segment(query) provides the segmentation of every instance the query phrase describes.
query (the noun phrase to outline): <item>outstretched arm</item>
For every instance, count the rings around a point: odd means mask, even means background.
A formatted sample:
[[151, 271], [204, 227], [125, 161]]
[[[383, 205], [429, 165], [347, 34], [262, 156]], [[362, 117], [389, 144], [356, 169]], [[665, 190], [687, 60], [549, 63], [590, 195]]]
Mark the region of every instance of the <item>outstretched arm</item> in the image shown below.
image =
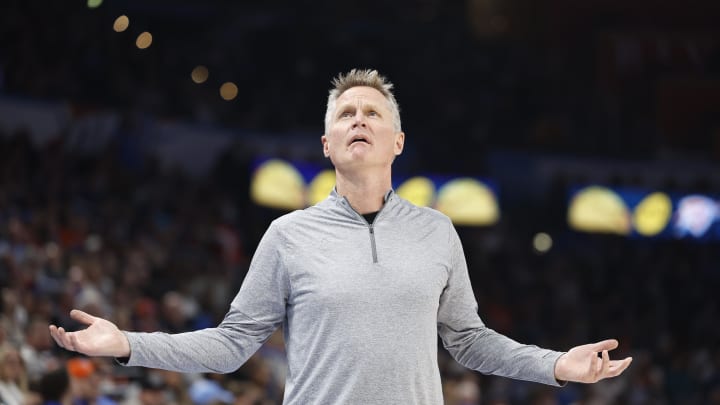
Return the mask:
[[281, 232], [272, 224], [258, 246], [242, 286], [224, 319], [217, 327], [174, 334], [160, 332], [148, 333], [121, 331], [113, 323], [77, 310], [71, 312], [72, 318], [86, 325], [86, 329], [70, 332], [54, 325], [49, 326], [51, 335], [61, 347], [91, 356], [110, 356], [118, 358], [127, 358], [127, 365], [149, 367], [184, 372], [208, 372], [225, 373], [234, 371], [244, 363], [285, 319], [289, 285], [283, 259]]
[[600, 380], [620, 375], [632, 362], [632, 358], [628, 357], [622, 360], [610, 360], [609, 355], [609, 351], [618, 347], [618, 341], [614, 339], [608, 339], [600, 342], [578, 346], [573, 348], [559, 358], [555, 366], [555, 378], [561, 381], [566, 381], [586, 383], [594, 383]]
[[75, 351], [90, 356], [128, 357], [130, 354], [130, 346], [127, 338], [123, 332], [119, 330], [115, 324], [102, 318], [96, 317], [76, 309], [70, 312], [71, 317], [75, 320], [87, 326], [86, 329], [73, 332], [67, 332], [64, 328], [51, 325], [49, 327], [51, 335], [57, 344], [67, 350]]
[[449, 267], [449, 274], [446, 287], [441, 296], [438, 312], [438, 331], [445, 347], [455, 360], [464, 366], [485, 374], [490, 374], [551, 385], [561, 385], [554, 373], [554, 367], [563, 353], [520, 343], [487, 327], [478, 315], [478, 307], [472, 289], [466, 263], [459, 238], [452, 225], [448, 223], [450, 248]]
[[457, 361], [465, 366], [487, 374], [492, 374], [555, 385], [568, 381], [590, 383], [619, 375], [630, 365], [632, 358], [610, 361], [608, 352], [618, 347], [618, 341], [613, 339], [575, 347], [566, 353], [542, 349], [531, 345], [523, 345], [486, 327], [477, 314], [477, 306], [470, 284], [467, 268], [459, 239], [453, 229], [451, 233], [451, 271], [447, 286], [441, 297], [438, 315], [438, 329], [445, 346]]

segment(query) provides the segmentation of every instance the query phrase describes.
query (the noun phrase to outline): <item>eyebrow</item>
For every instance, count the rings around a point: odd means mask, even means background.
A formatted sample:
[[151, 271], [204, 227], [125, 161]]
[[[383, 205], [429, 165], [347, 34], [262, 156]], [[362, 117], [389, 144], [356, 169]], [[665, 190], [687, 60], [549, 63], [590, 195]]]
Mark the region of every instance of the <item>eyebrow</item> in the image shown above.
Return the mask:
[[[345, 112], [349, 110], [357, 110], [357, 103], [350, 102], [346, 102], [341, 104], [336, 107], [336, 116]], [[375, 103], [369, 102], [363, 102], [362, 108], [365, 110], [372, 110], [380, 113], [380, 109]]]

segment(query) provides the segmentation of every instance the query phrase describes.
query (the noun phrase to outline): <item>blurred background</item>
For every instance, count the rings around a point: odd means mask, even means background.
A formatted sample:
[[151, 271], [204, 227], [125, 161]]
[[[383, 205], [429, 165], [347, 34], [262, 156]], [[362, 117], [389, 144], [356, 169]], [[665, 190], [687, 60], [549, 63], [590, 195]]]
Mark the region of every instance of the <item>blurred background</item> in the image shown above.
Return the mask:
[[[0, 404], [37, 404], [53, 400], [76, 404], [280, 404], [286, 361], [281, 334], [275, 334], [249, 362], [230, 375], [189, 375], [121, 367], [106, 359], [86, 359], [56, 348], [46, 328], [50, 322], [76, 329], [68, 311], [75, 307], [112, 320], [125, 330], [178, 332], [217, 325], [242, 281], [256, 245], [272, 218], [311, 203], [311, 176], [331, 167], [322, 157], [320, 139], [330, 79], [355, 67], [378, 69], [395, 83], [407, 145], [394, 167], [396, 181], [422, 176], [431, 182], [425, 204], [440, 208], [442, 183], [450, 179], [476, 179], [485, 199], [460, 198], [494, 206], [497, 214], [482, 221], [458, 222], [481, 315], [489, 326], [517, 340], [559, 350], [613, 336], [622, 342], [614, 357], [634, 356], [634, 363], [622, 377], [592, 385], [570, 384], [560, 389], [477, 374], [459, 367], [442, 349], [439, 360], [447, 404], [720, 404], [720, 168], [720, 3], [710, 0], [685, 2], [627, 1], [415, 0], [346, 2], [73, 0], [60, 2], [7, 0], [0, 15]], [[252, 192], [260, 168], [270, 159], [296, 170], [292, 203], [269, 204]]]

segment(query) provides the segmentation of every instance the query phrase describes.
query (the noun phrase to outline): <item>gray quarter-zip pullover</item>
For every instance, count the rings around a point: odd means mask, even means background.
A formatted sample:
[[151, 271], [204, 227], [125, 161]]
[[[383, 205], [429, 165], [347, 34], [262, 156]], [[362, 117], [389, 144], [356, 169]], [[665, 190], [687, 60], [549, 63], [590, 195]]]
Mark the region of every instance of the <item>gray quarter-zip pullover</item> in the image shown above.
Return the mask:
[[434, 209], [416, 207], [391, 191], [387, 193], [384, 205], [371, 225], [334, 191], [327, 199], [315, 206], [285, 215], [273, 221], [257, 248], [248, 273], [224, 320], [218, 327], [179, 334], [126, 332], [132, 350], [127, 365], [159, 368], [187, 372], [232, 372], [241, 366], [279, 326], [284, 327], [288, 364], [284, 403], [290, 405], [329, 404], [418, 404], [439, 405], [444, 402], [437, 360], [437, 334], [457, 362], [480, 372], [555, 385], [554, 365], [561, 353], [518, 343], [486, 327], [478, 315], [460, 240], [449, 219]]

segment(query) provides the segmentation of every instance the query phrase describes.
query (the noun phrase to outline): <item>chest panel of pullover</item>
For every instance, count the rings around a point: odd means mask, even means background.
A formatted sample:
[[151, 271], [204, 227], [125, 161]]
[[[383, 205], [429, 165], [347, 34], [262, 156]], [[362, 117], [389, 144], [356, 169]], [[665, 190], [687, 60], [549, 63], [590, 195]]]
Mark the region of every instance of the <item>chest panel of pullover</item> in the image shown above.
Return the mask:
[[[288, 301], [288, 334], [294, 338], [287, 343], [304, 342], [302, 351], [288, 346], [289, 384], [296, 376], [298, 381], [312, 380], [305, 374], [312, 373], [317, 380], [317, 373], [344, 374], [354, 385], [372, 382], [373, 375], [389, 383], [392, 379], [384, 370], [403, 370], [401, 379], [411, 376], [407, 371], [419, 368], [435, 371], [437, 333], [436, 324], [439, 299], [447, 282], [448, 268], [447, 255], [438, 254], [431, 246], [447, 242], [443, 235], [437, 240], [428, 240], [448, 233], [437, 230], [442, 223], [403, 221], [383, 219], [386, 213], [381, 213], [371, 228], [361, 217], [346, 222], [333, 219], [333, 224], [324, 224], [325, 217], [296, 219], [301, 224], [284, 233], [291, 253], [287, 258], [291, 294]], [[328, 357], [327, 341], [342, 342], [337, 348], [348, 347]], [[357, 382], [352, 374], [363, 369], [363, 382]], [[319, 365], [325, 358], [331, 361]]]

